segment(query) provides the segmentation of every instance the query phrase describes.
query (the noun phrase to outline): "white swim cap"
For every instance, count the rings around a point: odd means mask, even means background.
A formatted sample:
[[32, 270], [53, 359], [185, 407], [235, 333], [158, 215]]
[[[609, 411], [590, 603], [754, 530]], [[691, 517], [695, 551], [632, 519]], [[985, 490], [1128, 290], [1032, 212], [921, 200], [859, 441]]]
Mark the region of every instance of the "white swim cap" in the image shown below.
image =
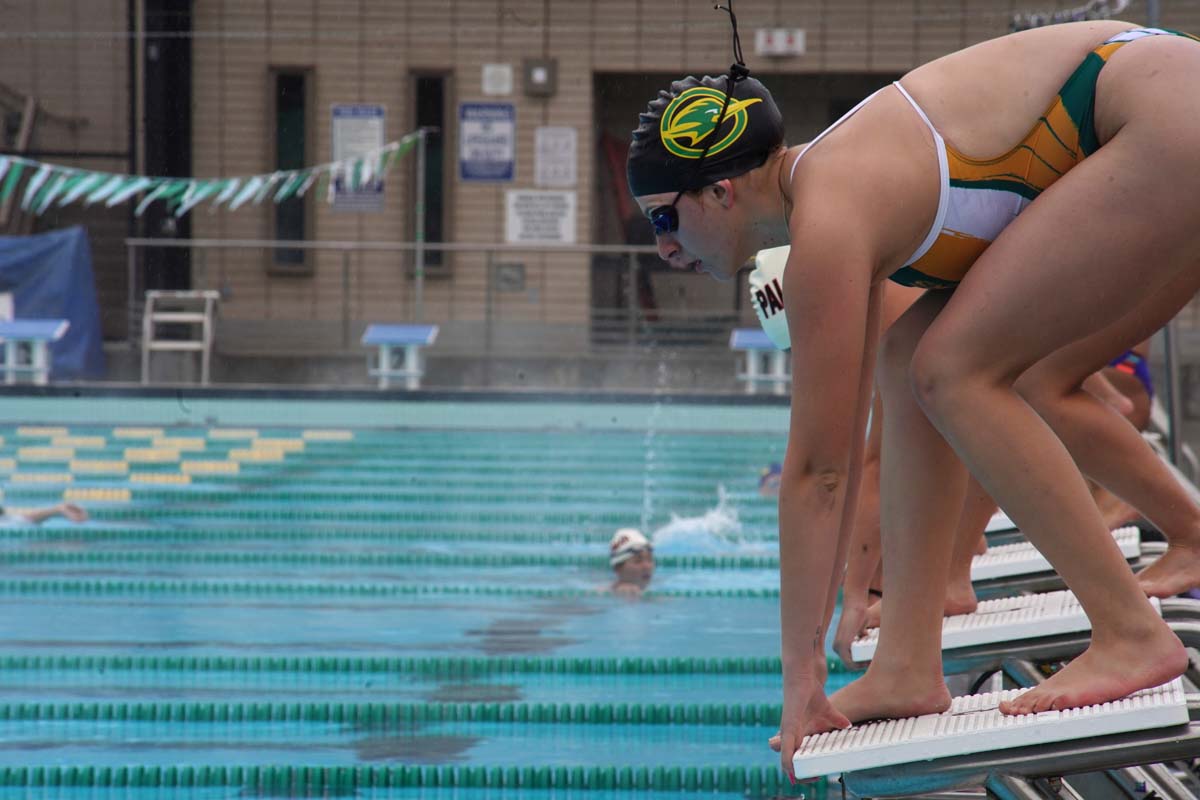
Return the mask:
[[615, 567], [634, 556], [639, 551], [652, 549], [651, 543], [639, 530], [631, 528], [622, 528], [615, 532], [610, 543], [610, 566]]
[[789, 350], [791, 345], [783, 297], [783, 277], [791, 246], [782, 246], [759, 251], [755, 258], [755, 269], [750, 273], [749, 280], [750, 297], [762, 328], [776, 348], [782, 350]]

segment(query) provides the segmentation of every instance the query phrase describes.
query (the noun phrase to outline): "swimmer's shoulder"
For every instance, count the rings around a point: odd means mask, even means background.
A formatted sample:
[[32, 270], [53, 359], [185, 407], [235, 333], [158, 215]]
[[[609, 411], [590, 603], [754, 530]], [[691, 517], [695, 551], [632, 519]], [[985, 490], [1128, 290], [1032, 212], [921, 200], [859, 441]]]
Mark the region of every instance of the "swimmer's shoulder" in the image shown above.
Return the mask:
[[[798, 239], [818, 224], [829, 238], [819, 246], [835, 246], [840, 251], [853, 250], [871, 263], [874, 276], [881, 281], [921, 244], [936, 211], [940, 186], [938, 164], [927, 129], [897, 91], [881, 93], [832, 135], [805, 154], [798, 163], [790, 186], [793, 199], [789, 228], [795, 248]], [[895, 99], [909, 110], [907, 115], [893, 105]]]

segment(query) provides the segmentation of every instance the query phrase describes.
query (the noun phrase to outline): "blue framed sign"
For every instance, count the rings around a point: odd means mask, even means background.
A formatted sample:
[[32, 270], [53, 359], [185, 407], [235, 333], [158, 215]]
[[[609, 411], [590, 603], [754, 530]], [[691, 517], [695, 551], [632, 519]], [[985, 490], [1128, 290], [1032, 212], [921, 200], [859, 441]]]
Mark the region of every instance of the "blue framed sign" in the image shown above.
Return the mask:
[[461, 103], [459, 110], [459, 154], [460, 180], [468, 181], [508, 182], [514, 179], [515, 143], [515, 106], [510, 103]]

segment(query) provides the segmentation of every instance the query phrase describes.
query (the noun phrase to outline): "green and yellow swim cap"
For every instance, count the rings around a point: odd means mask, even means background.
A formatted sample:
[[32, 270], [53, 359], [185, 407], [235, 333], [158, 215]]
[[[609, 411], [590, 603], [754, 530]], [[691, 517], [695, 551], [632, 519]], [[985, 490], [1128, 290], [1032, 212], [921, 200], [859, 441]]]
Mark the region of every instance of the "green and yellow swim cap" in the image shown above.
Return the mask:
[[[781, 115], [769, 92], [759, 81], [747, 77], [732, 83], [726, 76], [699, 78], [691, 77], [675, 82], [658, 96], [639, 117], [639, 127], [634, 131], [627, 161], [627, 176], [630, 189], [635, 196], [699, 189], [716, 181], [741, 175], [761, 165], [772, 151], [783, 144], [784, 130]], [[731, 84], [732, 92], [726, 108], [726, 87]], [[724, 106], [725, 112], [718, 130], [717, 121]]]

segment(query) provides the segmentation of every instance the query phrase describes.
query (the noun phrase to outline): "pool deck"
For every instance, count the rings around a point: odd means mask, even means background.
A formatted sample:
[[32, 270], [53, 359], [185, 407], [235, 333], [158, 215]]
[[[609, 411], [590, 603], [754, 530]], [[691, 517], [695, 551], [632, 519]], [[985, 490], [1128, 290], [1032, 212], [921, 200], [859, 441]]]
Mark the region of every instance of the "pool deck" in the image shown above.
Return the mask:
[[[170, 426], [271, 424], [288, 426], [349, 425], [359, 428], [437, 428], [479, 430], [566, 429], [786, 433], [788, 426], [788, 398], [763, 395], [458, 391], [396, 391], [319, 389], [160, 387], [78, 384], [43, 387], [21, 386], [0, 391], [0, 423], [75, 423], [118, 424], [131, 422]], [[286, 412], [277, 404], [286, 402]]]

